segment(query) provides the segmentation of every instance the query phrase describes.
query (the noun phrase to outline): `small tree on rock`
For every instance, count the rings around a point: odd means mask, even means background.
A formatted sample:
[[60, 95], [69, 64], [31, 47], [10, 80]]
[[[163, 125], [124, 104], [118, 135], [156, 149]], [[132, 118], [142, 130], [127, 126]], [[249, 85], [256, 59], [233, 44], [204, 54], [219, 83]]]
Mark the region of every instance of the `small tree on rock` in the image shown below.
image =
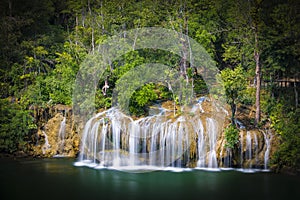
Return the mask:
[[231, 114], [232, 112], [231, 119], [232, 125], [235, 125], [235, 121], [236, 105], [241, 101], [243, 94], [243, 92], [246, 88], [246, 78], [244, 70], [239, 66], [232, 70], [228, 68], [224, 69], [221, 73], [221, 77], [223, 82], [224, 92], [225, 90], [226, 100], [229, 105], [230, 105], [231, 109]]

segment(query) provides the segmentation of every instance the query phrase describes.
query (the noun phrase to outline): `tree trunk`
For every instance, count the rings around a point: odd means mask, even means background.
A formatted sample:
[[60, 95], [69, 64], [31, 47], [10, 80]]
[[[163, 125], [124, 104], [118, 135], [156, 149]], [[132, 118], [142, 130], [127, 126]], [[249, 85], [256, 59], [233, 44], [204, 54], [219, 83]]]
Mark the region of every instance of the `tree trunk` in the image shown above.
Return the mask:
[[92, 36], [91, 40], [92, 50], [92, 54], [94, 54], [95, 48], [94, 35], [94, 29], [92, 26], [92, 32], [91, 36]]
[[260, 58], [258, 47], [258, 39], [257, 32], [255, 32], [255, 44], [254, 55], [256, 66], [255, 74], [256, 78], [256, 102], [255, 104], [256, 108], [255, 123], [257, 126], [260, 121], [261, 114], [260, 103], [260, 99], [261, 81], [261, 75]]
[[92, 54], [94, 54], [95, 48], [94, 33], [94, 29], [95, 25], [94, 22], [94, 18], [91, 8], [90, 4], [90, 0], [88, 0], [87, 5], [88, 3], [87, 7], [88, 5], [89, 14], [91, 18], [91, 30], [92, 28], [91, 32], [92, 30], [91, 35], [91, 40]]
[[236, 104], [235, 103], [231, 103], [231, 114], [232, 112], [231, 118], [231, 122], [234, 127], [236, 125], [235, 120], [236, 106]]
[[78, 25], [79, 27], [78, 21], [78, 17], [76, 13], [75, 20], [75, 45], [79, 44], [78, 43], [77, 38], [78, 40], [78, 33], [77, 35], [78, 31]]

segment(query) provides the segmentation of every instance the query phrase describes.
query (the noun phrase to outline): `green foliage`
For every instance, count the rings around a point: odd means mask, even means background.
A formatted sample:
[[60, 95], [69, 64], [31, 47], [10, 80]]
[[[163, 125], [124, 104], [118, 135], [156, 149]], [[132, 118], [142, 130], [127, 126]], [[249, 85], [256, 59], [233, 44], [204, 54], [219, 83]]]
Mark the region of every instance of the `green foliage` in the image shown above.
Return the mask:
[[112, 105], [112, 97], [108, 95], [105, 95], [101, 92], [103, 91], [97, 90], [95, 100], [95, 104], [97, 109], [103, 108], [107, 109], [111, 107]]
[[41, 107], [44, 107], [49, 101], [49, 93], [48, 93], [45, 79], [43, 76], [39, 76], [35, 78], [37, 79], [36, 80], [35, 84], [29, 85], [27, 90], [25, 91], [24, 92], [21, 97], [20, 100], [21, 105], [28, 107], [31, 105], [37, 105]]
[[195, 77], [194, 80], [194, 92], [199, 95], [199, 94], [204, 95], [202, 94], [206, 94], [208, 93], [208, 89], [206, 84], [204, 80], [200, 77]]
[[57, 53], [58, 57], [56, 59], [57, 64], [55, 69], [52, 71], [51, 75], [46, 78], [45, 82], [49, 93], [49, 97], [53, 102], [54, 103], [61, 103], [66, 105], [70, 105], [72, 102], [72, 96], [73, 84], [75, 80], [77, 71], [78, 71], [78, 65], [77, 65], [75, 60], [69, 53], [65, 52], [61, 53]]
[[246, 80], [245, 73], [242, 68], [243, 67], [237, 67], [233, 70], [229, 69], [230, 68], [224, 69], [221, 73], [222, 83], [225, 91], [226, 99], [227, 103], [230, 104], [231, 108], [232, 116], [231, 115], [232, 124], [234, 124], [235, 118], [236, 105], [243, 99], [245, 88], [246, 90]]
[[266, 22], [268, 25], [268, 29], [265, 30], [266, 34], [266, 41], [269, 41], [265, 52], [266, 68], [267, 73], [272, 75], [271, 78], [279, 73], [283, 73], [287, 75], [292, 76], [299, 72], [299, 49], [300, 41], [294, 39], [300, 37], [300, 25], [298, 20], [300, 15], [298, 11], [300, 6], [299, 2], [295, 1], [288, 1], [278, 4], [273, 4], [269, 6], [269, 17]]
[[150, 104], [150, 103], [158, 98], [158, 94], [155, 91], [155, 85], [151, 83], [147, 84], [142, 87], [134, 92], [131, 97], [129, 106], [129, 110], [131, 114], [139, 116], [145, 114], [147, 109], [146, 110], [146, 106]]
[[114, 66], [113, 75], [118, 79], [121, 77], [130, 70], [140, 65], [144, 62], [144, 58], [140, 56], [138, 51], [132, 51], [128, 53], [122, 56], [123, 57], [119, 60], [115, 61]]
[[206, 49], [211, 56], [214, 56], [215, 50], [213, 44], [216, 40], [216, 36], [212, 34], [211, 34], [205, 29], [198, 29], [196, 32], [196, 33], [195, 37], [200, 44]]
[[234, 149], [236, 147], [236, 143], [237, 145], [239, 141], [239, 130], [235, 127], [237, 126], [232, 125], [230, 125], [225, 129], [224, 134], [225, 132], [225, 141], [226, 139], [225, 147], [228, 148]]
[[275, 154], [273, 158], [271, 163], [273, 167], [279, 170], [285, 166], [290, 167], [295, 169], [300, 167], [300, 109], [298, 108], [297, 110], [286, 112], [283, 104], [279, 103], [273, 108], [273, 110], [270, 117], [271, 121], [271, 126], [276, 132], [279, 136], [280, 140], [280, 145]]
[[132, 98], [133, 102], [136, 102], [138, 106], [144, 106], [149, 103], [149, 102], [157, 99], [158, 97], [154, 90], [155, 89], [155, 85], [153, 84], [147, 84], [140, 89], [138, 91], [134, 92]]
[[221, 71], [221, 75], [226, 96], [227, 96], [227, 102], [230, 104], [234, 103], [234, 104], [240, 101], [243, 95], [243, 93], [246, 88], [246, 79], [244, 69], [243, 71], [242, 67], [237, 67], [233, 70], [232, 70], [228, 68]]
[[[299, 17], [299, 4], [296, 0], [274, 2], [270, 0], [263, 1], [207, 0], [176, 1], [152, 0], [139, 1], [131, 0], [76, 1], [36, 0], [30, 1], [13, 0], [0, 2], [0, 86], [1, 108], [1, 151], [16, 151], [22, 142], [27, 140], [32, 124], [28, 108], [32, 105], [45, 106], [59, 103], [71, 105], [73, 85], [79, 67], [88, 54], [93, 56], [98, 50], [98, 45], [102, 44], [112, 35], [126, 39], [126, 34], [118, 35], [119, 31], [123, 31], [135, 28], [158, 26], [174, 30], [181, 34], [186, 34], [201, 44], [216, 62], [220, 69], [227, 100], [231, 107], [233, 123], [237, 104], [253, 105], [255, 101], [254, 88], [246, 81], [254, 78], [255, 63], [253, 53], [255, 48], [259, 48], [263, 80], [271, 81], [267, 91], [262, 88], [261, 101], [265, 121], [271, 120], [273, 127], [280, 136], [282, 144], [274, 162], [279, 166], [294, 166], [298, 163], [299, 135], [299, 111], [290, 108], [293, 102], [288, 102], [287, 98], [294, 100], [294, 93], [278, 92], [275, 81], [286, 77], [293, 78], [299, 74]], [[193, 63], [189, 63], [180, 56], [158, 49], [136, 49], [111, 62], [99, 81], [95, 99], [96, 109], [112, 107], [112, 93], [116, 90], [122, 94], [117, 99], [119, 104], [128, 106], [131, 113], [135, 115], [146, 114], [148, 105], [157, 100], [173, 100], [177, 103], [188, 102], [189, 91], [179, 84], [174, 88], [178, 90], [172, 93], [164, 83], [151, 84], [164, 71], [143, 70], [134, 78], [136, 68], [144, 63], [161, 63], [169, 66], [168, 71], [173, 70], [171, 75], [182, 72], [181, 83], [188, 77], [193, 86], [194, 95], [206, 94], [208, 89], [201, 76], [202, 71], [195, 74]], [[228, 147], [232, 148], [236, 141], [235, 128], [230, 126], [225, 130], [228, 134]], [[182, 41], [182, 52], [189, 56], [187, 51], [190, 47], [187, 41]], [[2, 100], [12, 96], [20, 105]], [[101, 90], [106, 80], [109, 86], [104, 96]], [[94, 106], [93, 102], [83, 102], [80, 107]], [[89, 91], [81, 91], [79, 99], [85, 99], [83, 95], [89, 95]], [[258, 47], [255, 46], [254, 32], [258, 34]], [[142, 76], [150, 77], [151, 81], [139, 80]], [[285, 99], [282, 103], [277, 102], [281, 95]], [[95, 75], [90, 67], [87, 71], [93, 76]], [[97, 65], [97, 61], [93, 60], [90, 64]], [[183, 62], [187, 68], [183, 70]], [[118, 85], [122, 79], [123, 85]], [[211, 95], [214, 88], [210, 88]]]
[[162, 100], [171, 100], [172, 98], [172, 93], [166, 86], [157, 84], [156, 86], [158, 91], [158, 93], [157, 94], [159, 99]]
[[36, 128], [33, 117], [30, 115], [30, 111], [22, 109], [21, 106], [15, 103], [10, 103], [8, 100], [2, 99], [0, 101], [0, 152], [7, 152], [11, 153], [20, 150], [25, 150], [26, 147], [24, 146], [29, 138], [31, 130]]
[[248, 87], [242, 92], [240, 102], [245, 105], [250, 105], [250, 106], [254, 104], [255, 102], [255, 93], [256, 89], [253, 87]]
[[[131, 115], [139, 116], [144, 115], [146, 115], [148, 111], [148, 106], [150, 106], [154, 101], [159, 100], [167, 100], [172, 98], [172, 93], [164, 86], [157, 84], [152, 83], [148, 83], [133, 92], [130, 98], [129, 103], [129, 108], [128, 108]], [[103, 98], [106, 99], [108, 98]]]

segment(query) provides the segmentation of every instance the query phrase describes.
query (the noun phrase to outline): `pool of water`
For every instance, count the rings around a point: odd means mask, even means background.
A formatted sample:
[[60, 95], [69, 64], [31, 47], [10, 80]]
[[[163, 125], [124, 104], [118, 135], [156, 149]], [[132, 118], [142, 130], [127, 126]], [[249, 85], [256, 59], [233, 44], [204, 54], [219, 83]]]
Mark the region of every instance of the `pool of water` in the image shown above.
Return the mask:
[[0, 199], [4, 200], [9, 199], [51, 199], [55, 200], [60, 199], [101, 199], [105, 200], [112, 199], [150, 199], [154, 200], [163, 199], [195, 199], [204, 200], [217, 199], [221, 200], [230, 199], [251, 200], [263, 199], [265, 200], [300, 199], [300, 180], [299, 176], [291, 176], [280, 174], [276, 174], [268, 172], [245, 173], [235, 170], [229, 170], [209, 171], [198, 169], [178, 172], [168, 171], [153, 171], [145, 173], [131, 173], [110, 169], [93, 169], [85, 167], [78, 167], [74, 166], [75, 160], [66, 158], [54, 158], [52, 159], [24, 159], [14, 160], [8, 159], [0, 159]]

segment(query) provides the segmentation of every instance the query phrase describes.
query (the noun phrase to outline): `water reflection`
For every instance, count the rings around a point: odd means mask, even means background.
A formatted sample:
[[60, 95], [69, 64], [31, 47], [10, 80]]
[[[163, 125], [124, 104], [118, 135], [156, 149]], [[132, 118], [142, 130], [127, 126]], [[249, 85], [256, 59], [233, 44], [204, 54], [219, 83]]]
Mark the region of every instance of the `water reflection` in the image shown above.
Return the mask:
[[103, 169], [99, 170], [83, 167], [74, 167], [72, 159], [61, 158], [58, 159], [14, 161], [8, 162], [1, 162], [0, 168], [0, 172], [1, 183], [0, 188], [1, 199], [73, 199], [156, 199], [223, 199], [262, 199], [266, 200], [271, 199], [284, 199], [293, 195], [294, 199], [300, 199], [300, 192], [298, 189], [300, 182], [299, 177], [287, 176], [270, 173], [255, 172], [257, 173], [242, 173], [238, 171], [222, 170], [218, 172], [198, 170], [184, 171], [179, 173], [175, 173], [170, 171], [155, 171], [148, 173], [130, 173], [114, 170]]

